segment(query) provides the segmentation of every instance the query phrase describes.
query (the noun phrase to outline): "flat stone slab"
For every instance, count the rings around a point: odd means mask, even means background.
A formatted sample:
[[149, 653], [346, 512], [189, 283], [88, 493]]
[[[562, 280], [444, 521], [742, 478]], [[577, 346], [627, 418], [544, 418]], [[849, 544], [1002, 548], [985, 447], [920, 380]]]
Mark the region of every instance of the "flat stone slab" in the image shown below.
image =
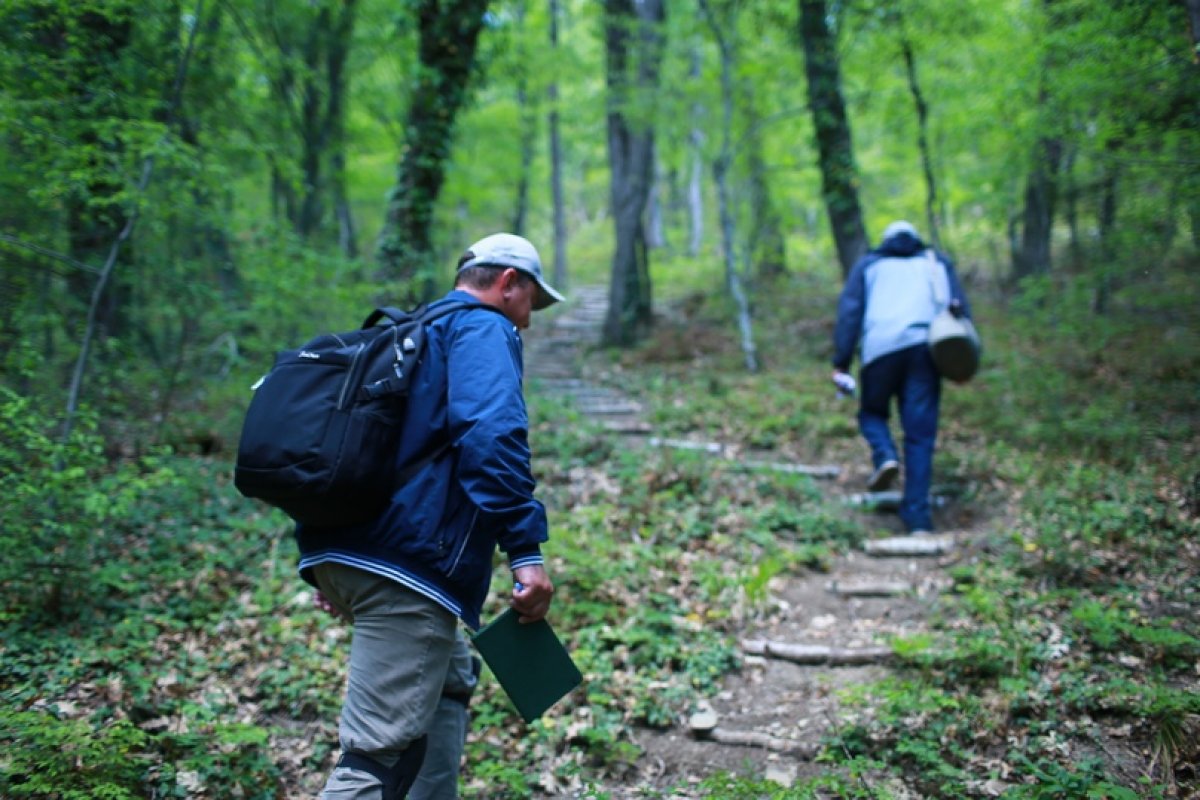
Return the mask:
[[621, 418], [605, 420], [600, 423], [602, 427], [612, 433], [634, 435], [645, 435], [651, 433], [653, 429], [651, 425], [643, 420], [632, 417], [622, 419]]
[[954, 537], [950, 535], [920, 535], [916, 536], [904, 536], [864, 541], [863, 549], [867, 554], [878, 556], [931, 556], [942, 555], [951, 551], [955, 545]]
[[[849, 506], [867, 508], [878, 510], [897, 510], [902, 502], [902, 491], [884, 491], [882, 492], [868, 492], [851, 494], [843, 498], [843, 504]], [[935, 494], [930, 497], [930, 502], [933, 508], [945, 508], [948, 499], [944, 496]]]
[[843, 596], [854, 597], [888, 597], [906, 594], [914, 592], [916, 588], [911, 582], [905, 581], [873, 580], [869, 579], [853, 579], [849, 580], [832, 580], [827, 587], [831, 593]]
[[600, 401], [578, 400], [574, 403], [580, 412], [587, 415], [615, 415], [638, 414], [642, 409], [640, 405], [635, 402], [626, 400], [613, 400], [609, 402]]
[[853, 647], [837, 647], [768, 640], [753, 639], [742, 641], [743, 653], [781, 659], [800, 664], [838, 666], [871, 664], [880, 663], [889, 659], [895, 654], [892, 648], [885, 646]]
[[729, 446], [719, 442], [693, 441], [689, 440], [657, 437], [652, 437], [649, 441], [650, 446], [700, 452], [727, 459], [746, 469], [759, 469], [818, 477], [834, 478], [840, 474], [841, 468], [834, 465], [813, 465], [752, 459], [739, 458]]

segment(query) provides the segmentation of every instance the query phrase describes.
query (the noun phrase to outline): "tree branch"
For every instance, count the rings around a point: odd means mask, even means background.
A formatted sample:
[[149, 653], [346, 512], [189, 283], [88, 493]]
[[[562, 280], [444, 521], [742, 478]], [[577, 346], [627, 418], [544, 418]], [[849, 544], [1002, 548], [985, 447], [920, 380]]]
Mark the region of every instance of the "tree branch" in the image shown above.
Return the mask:
[[95, 275], [101, 275], [101, 270], [57, 251], [23, 240], [10, 234], [0, 233], [0, 241], [31, 251], [48, 258], [62, 262], [78, 270]]

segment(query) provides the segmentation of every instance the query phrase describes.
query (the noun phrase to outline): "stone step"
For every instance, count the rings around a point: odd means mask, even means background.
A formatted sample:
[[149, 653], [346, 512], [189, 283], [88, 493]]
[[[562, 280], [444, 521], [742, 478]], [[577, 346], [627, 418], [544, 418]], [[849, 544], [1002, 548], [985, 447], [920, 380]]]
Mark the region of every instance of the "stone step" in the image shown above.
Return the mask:
[[581, 413], [598, 416], [624, 414], [637, 414], [641, 412], [641, 406], [634, 401], [622, 400], [614, 400], [610, 402], [594, 402], [590, 401], [576, 402], [576, 406]]
[[842, 665], [857, 665], [878, 663], [890, 659], [894, 654], [893, 648], [886, 646], [842, 647], [754, 639], [742, 641], [742, 649], [745, 654], [779, 658], [800, 664], [837, 666]]
[[[856, 493], [845, 496], [842, 501], [844, 505], [849, 506], [884, 511], [893, 511], [898, 509], [902, 500], [902, 491], [884, 491], [882, 492], [872, 492]], [[938, 509], [943, 508], [948, 504], [948, 498], [943, 495], [934, 494], [930, 498], [931, 506]]]
[[827, 590], [833, 594], [850, 597], [889, 597], [907, 594], [914, 592], [916, 588], [912, 582], [895, 580], [847, 579], [835, 579], [827, 584]]
[[935, 535], [901, 536], [866, 541], [863, 546], [866, 553], [876, 556], [934, 556], [946, 554], [953, 549], [955, 543], [953, 535]]

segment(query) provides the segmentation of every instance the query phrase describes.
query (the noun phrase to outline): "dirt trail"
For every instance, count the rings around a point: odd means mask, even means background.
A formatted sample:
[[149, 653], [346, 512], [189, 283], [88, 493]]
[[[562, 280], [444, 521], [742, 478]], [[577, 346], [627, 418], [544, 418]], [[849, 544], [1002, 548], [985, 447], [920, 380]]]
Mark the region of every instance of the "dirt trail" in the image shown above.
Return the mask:
[[[646, 790], [670, 788], [721, 770], [774, 779], [783, 785], [819, 771], [811, 758], [821, 740], [839, 720], [839, 689], [876, 680], [888, 673], [887, 658], [872, 658], [894, 635], [910, 636], [924, 629], [933, 602], [950, 583], [946, 571], [973, 536], [967, 531], [935, 538], [949, 546], [922, 555], [849, 553], [834, 560], [828, 573], [811, 571], [774, 578], [770, 583], [768, 608], [743, 635], [745, 669], [727, 679], [722, 692], [710, 703], [717, 727], [706, 735], [696, 735], [685, 724], [666, 731], [638, 729], [633, 736], [645, 754], [638, 762], [636, 778], [616, 787], [604, 787], [616, 797], [639, 796]], [[571, 291], [571, 302], [526, 339], [527, 373], [545, 390], [571, 399], [581, 411], [619, 433], [634, 434], [641, 443], [717, 450], [719, 443], [685, 443], [656, 441], [635, 400], [589, 376], [584, 353], [598, 341], [608, 299], [603, 288], [587, 287]], [[818, 466], [827, 493], [850, 502], [866, 481], [865, 464]], [[801, 663], [771, 654], [772, 645], [793, 645], [807, 661], [829, 654], [837, 660], [866, 663]], [[957, 511], [951, 504], [936, 511], [940, 530], [954, 530]], [[904, 550], [913, 540], [903, 537], [885, 541]], [[847, 514], [872, 514], [871, 508], [851, 507]], [[870, 522], [875, 529], [892, 524], [874, 516]]]

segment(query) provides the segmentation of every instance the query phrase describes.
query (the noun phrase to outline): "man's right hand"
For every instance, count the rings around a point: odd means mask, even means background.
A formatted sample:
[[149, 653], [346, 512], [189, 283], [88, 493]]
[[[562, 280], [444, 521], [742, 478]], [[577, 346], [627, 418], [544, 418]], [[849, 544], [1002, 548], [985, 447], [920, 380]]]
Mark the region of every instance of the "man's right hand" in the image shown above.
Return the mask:
[[837, 388], [838, 392], [844, 395], [850, 396], [854, 394], [856, 390], [856, 383], [853, 377], [847, 372], [840, 370], [836, 370], [832, 373], [831, 380]]
[[554, 587], [542, 565], [530, 565], [516, 568], [513, 572], [515, 584], [511, 604], [518, 613], [520, 623], [534, 622], [544, 618], [549, 609]]

